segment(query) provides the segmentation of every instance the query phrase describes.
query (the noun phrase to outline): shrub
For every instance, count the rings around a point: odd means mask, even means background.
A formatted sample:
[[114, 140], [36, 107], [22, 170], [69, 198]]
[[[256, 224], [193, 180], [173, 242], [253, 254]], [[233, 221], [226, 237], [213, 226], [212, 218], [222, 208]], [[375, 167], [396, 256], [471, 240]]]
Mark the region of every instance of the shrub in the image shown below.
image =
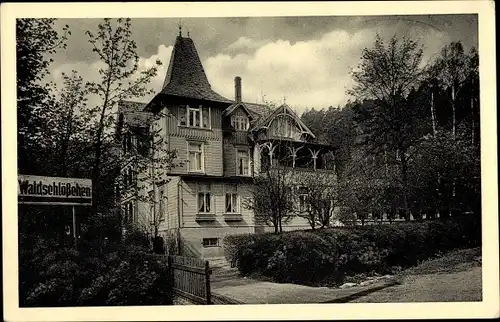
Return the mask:
[[237, 264], [239, 271], [244, 275], [257, 273], [269, 277], [278, 282], [290, 282], [308, 284], [314, 284], [326, 280], [333, 280], [338, 283], [346, 276], [362, 273], [376, 272], [380, 274], [386, 274], [393, 271], [394, 267], [405, 268], [414, 265], [439, 253], [462, 247], [478, 247], [481, 243], [481, 224], [480, 217], [464, 216], [421, 222], [407, 222], [389, 225], [376, 225], [321, 229], [313, 231], [295, 231], [278, 234], [273, 233], [227, 236], [224, 241], [226, 260]]
[[[127, 246], [98, 257], [93, 257], [86, 254], [79, 253], [72, 249], [64, 249], [45, 253], [43, 257], [41, 252], [29, 255], [24, 254], [26, 260], [23, 271], [20, 270], [20, 280], [24, 280], [23, 287], [23, 292], [20, 292], [20, 306], [65, 306], [88, 305], [96, 306], [111, 305], [165, 305], [172, 304], [172, 285], [165, 258], [145, 251], [143, 248], [135, 246]], [[33, 276], [25, 276], [29, 273], [35, 273]]]
[[233, 267], [236, 266], [238, 258], [238, 251], [243, 245], [247, 244], [250, 239], [254, 235], [248, 234], [243, 234], [241, 235], [230, 235], [225, 237], [223, 241], [224, 253], [225, 258]]
[[169, 276], [166, 260], [164, 257], [152, 254], [139, 250], [133, 250], [120, 253], [120, 260], [116, 261], [115, 254], [110, 254], [108, 259], [110, 266], [108, 270], [97, 278], [87, 287], [82, 290], [79, 299], [79, 303], [85, 305], [161, 305], [172, 304], [171, 289], [172, 285]]

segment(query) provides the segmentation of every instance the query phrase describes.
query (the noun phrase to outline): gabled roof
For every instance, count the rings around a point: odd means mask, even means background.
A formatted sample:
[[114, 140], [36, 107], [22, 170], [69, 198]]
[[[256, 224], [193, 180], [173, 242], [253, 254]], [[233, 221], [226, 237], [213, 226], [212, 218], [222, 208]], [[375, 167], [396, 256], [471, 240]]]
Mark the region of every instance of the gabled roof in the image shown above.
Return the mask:
[[317, 137], [312, 132], [290, 107], [285, 103], [284, 103], [273, 111], [273, 112], [266, 117], [263, 117], [256, 122], [251, 131], [256, 131], [262, 128], [268, 127], [276, 117], [280, 115], [285, 114], [293, 118], [295, 122], [299, 125], [303, 132], [307, 133], [313, 138]]
[[129, 126], [133, 128], [148, 128], [153, 118], [153, 113], [144, 111], [144, 107], [148, 104], [144, 103], [131, 101], [120, 100], [118, 104], [118, 110], [119, 114], [123, 114], [123, 122]]
[[244, 109], [247, 114], [248, 114], [250, 118], [254, 118], [255, 116], [254, 117], [255, 114], [250, 111], [246, 106], [246, 103], [242, 102], [237, 102], [232, 104], [223, 111], [222, 115], [223, 117], [231, 115], [232, 113], [240, 107]]
[[207, 77], [195, 47], [194, 43], [191, 38], [182, 37], [181, 35], [177, 36], [162, 89], [160, 93], [163, 94], [219, 102], [231, 103], [231, 101], [213, 91]]
[[253, 113], [256, 119], [267, 116], [270, 112], [271, 111], [269, 107], [269, 106], [263, 104], [253, 103], [249, 103], [245, 102], [245, 105], [251, 113]]

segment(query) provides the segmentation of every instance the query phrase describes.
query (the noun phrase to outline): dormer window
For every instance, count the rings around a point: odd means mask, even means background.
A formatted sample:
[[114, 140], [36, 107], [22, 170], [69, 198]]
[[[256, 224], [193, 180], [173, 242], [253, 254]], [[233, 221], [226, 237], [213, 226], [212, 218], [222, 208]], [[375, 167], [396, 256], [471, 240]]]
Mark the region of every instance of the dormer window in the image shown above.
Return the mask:
[[132, 137], [130, 133], [128, 131], [123, 137], [122, 145], [123, 151], [124, 153], [128, 153], [131, 152], [132, 148]]
[[199, 105], [198, 107], [194, 107], [187, 105], [179, 107], [179, 126], [184, 126], [198, 128], [203, 128], [207, 129], [211, 128], [210, 115], [210, 108]]
[[244, 116], [237, 116], [233, 115], [231, 118], [231, 124], [234, 128], [235, 129], [240, 131], [244, 131], [248, 130], [249, 126], [249, 121], [248, 117]]

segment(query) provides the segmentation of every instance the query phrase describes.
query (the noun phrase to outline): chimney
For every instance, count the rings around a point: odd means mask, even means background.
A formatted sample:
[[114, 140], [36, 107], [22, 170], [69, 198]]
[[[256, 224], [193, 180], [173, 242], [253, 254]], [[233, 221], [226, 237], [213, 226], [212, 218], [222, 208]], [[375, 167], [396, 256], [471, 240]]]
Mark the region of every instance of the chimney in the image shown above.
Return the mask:
[[242, 99], [241, 88], [241, 78], [242, 77], [236, 76], [234, 80], [235, 82], [235, 99], [237, 103], [240, 103]]

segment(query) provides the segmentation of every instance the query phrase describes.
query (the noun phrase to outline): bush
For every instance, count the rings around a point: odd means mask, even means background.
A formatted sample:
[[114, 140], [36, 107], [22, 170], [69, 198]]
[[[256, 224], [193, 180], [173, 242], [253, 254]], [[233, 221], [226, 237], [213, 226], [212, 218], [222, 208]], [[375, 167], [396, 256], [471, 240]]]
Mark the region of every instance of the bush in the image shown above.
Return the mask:
[[279, 234], [273, 233], [227, 236], [224, 240], [225, 256], [228, 261], [237, 265], [238, 269], [243, 275], [258, 274], [269, 277], [278, 282], [291, 282], [313, 285], [329, 280], [340, 283], [345, 276], [374, 272], [385, 274], [392, 272], [394, 268], [404, 268], [412, 266], [439, 253], [462, 247], [476, 247], [481, 245], [481, 222], [479, 216], [462, 216], [422, 222], [406, 222], [389, 225], [376, 225], [322, 229], [317, 230], [287, 232]]
[[137, 246], [128, 246], [97, 257], [93, 257], [83, 253], [79, 253], [72, 249], [64, 249], [50, 252], [45, 249], [36, 249], [31, 255], [27, 252], [23, 253], [23, 265], [20, 269], [20, 301], [20, 306], [67, 306], [88, 305], [93, 306], [116, 305], [165, 305], [172, 304], [172, 283], [168, 270], [166, 258], [158, 255], [152, 254]]
[[[110, 254], [108, 258], [109, 267], [106, 272], [97, 277], [92, 283], [81, 291], [78, 301], [83, 305], [161, 305], [172, 304], [171, 290], [172, 286], [168, 271], [166, 259], [164, 257], [145, 252], [141, 250], [133, 250], [123, 252]], [[115, 258], [118, 255], [120, 259]]]

